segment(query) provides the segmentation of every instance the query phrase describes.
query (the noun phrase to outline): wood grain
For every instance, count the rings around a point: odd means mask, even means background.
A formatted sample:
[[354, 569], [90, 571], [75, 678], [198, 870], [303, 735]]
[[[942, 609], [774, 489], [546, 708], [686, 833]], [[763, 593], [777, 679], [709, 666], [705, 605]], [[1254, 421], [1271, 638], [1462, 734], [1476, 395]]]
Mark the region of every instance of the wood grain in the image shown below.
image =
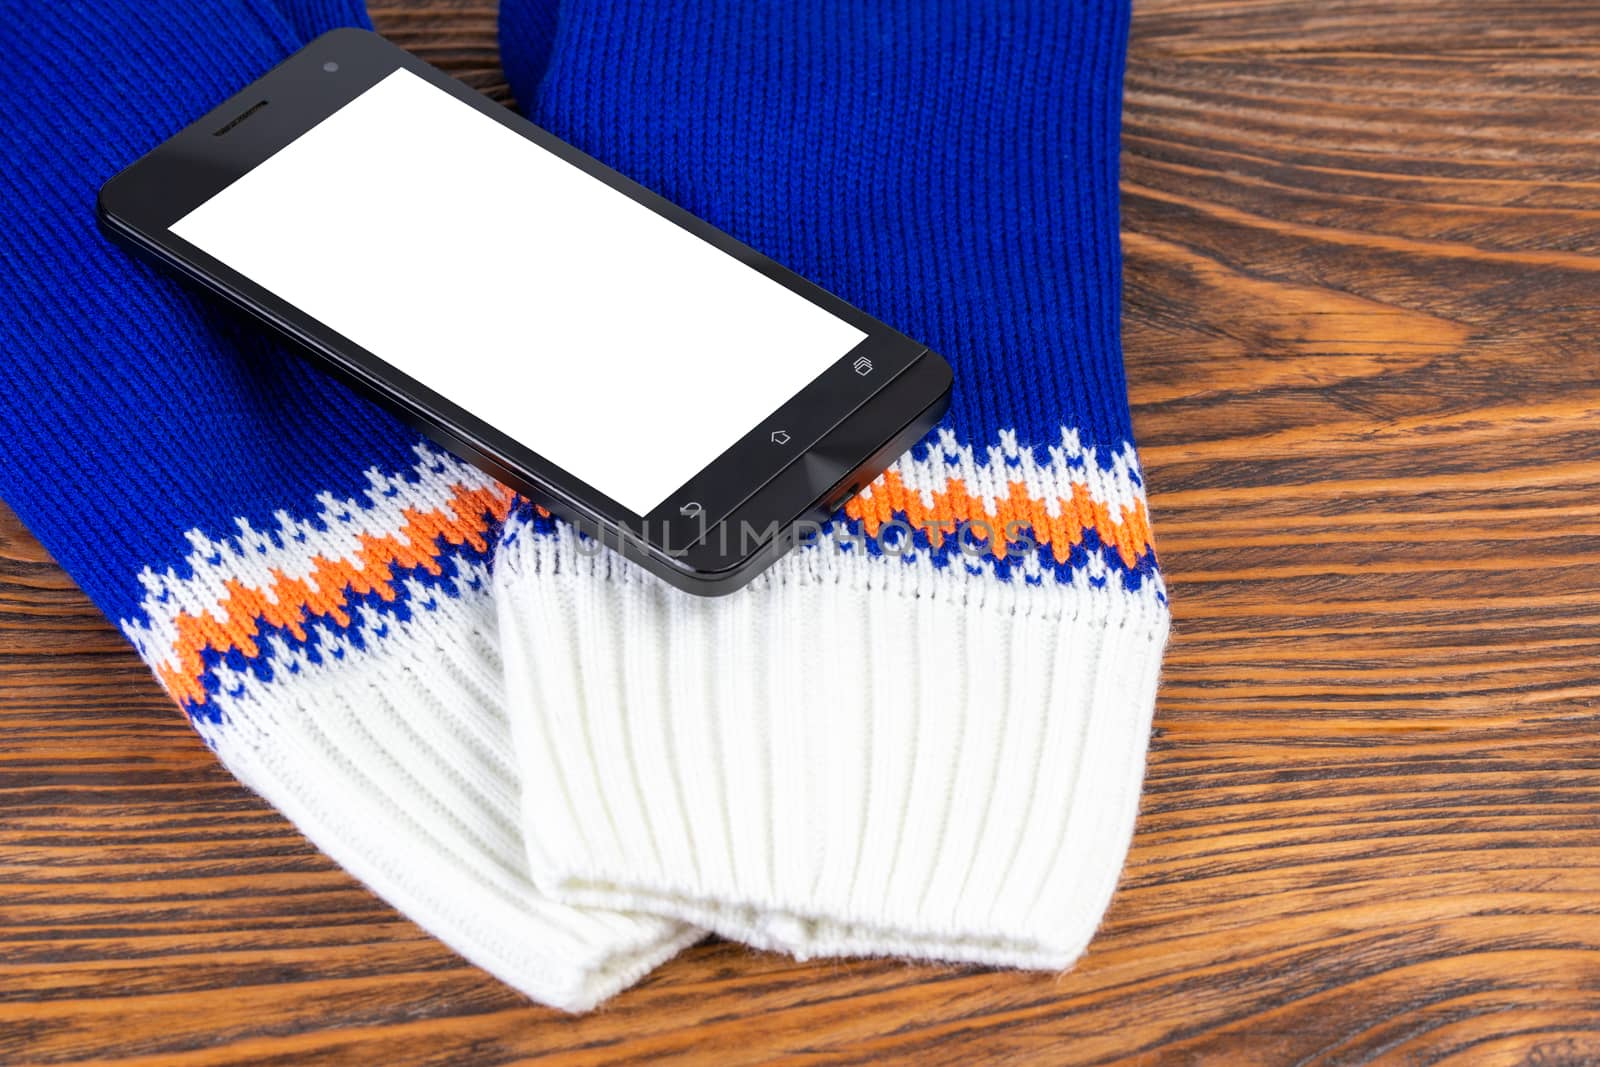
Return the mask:
[[[453, 956], [332, 867], [283, 820], [220, 772], [119, 638], [8, 513], [0, 527], [0, 1062], [494, 1064], [555, 1052], [566, 1062], [916, 1062], [1572, 1065], [1600, 1063], [1600, 80], [1600, 14], [1589, 1], [1151, 0], [1137, 4], [1127, 91], [1124, 167], [1127, 374], [1176, 618], [1139, 827], [1117, 899], [1088, 957], [1064, 978], [855, 960], [801, 964], [722, 943], [698, 945], [596, 1014], [574, 1019], [530, 1006]], [[503, 98], [489, 5], [386, 0], [375, 16], [392, 37]]]

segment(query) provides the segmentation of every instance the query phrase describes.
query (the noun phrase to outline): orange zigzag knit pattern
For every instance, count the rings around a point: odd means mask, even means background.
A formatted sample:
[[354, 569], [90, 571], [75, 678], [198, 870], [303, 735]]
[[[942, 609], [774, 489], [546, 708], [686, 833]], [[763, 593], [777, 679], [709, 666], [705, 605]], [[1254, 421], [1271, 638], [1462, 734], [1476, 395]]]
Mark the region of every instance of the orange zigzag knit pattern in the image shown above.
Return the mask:
[[161, 666], [156, 673], [167, 691], [182, 704], [193, 705], [205, 703], [203, 652], [208, 650], [225, 653], [235, 649], [252, 658], [260, 653], [255, 640], [263, 625], [282, 627], [302, 641], [306, 636], [304, 623], [315, 618], [329, 618], [342, 627], [351, 621], [344, 609], [351, 596], [376, 592], [385, 602], [395, 599], [395, 571], [416, 568], [439, 575], [440, 538], [449, 545], [467, 544], [479, 552], [488, 550], [484, 536], [494, 521], [503, 521], [509, 510], [512, 494], [500, 487], [469, 488], [456, 485], [444, 506], [428, 511], [406, 508], [400, 529], [385, 535], [362, 534], [354, 559], [313, 558], [310, 572], [303, 578], [291, 577], [274, 568], [271, 582], [257, 588], [233, 578], [224, 583], [228, 593], [219, 601], [216, 612], [184, 613], [176, 618], [177, 636], [174, 649], [178, 664]]
[[[994, 510], [987, 509], [981, 496], [968, 491], [962, 479], [951, 476], [943, 490], [934, 493], [932, 506], [925, 505], [921, 492], [907, 487], [897, 472], [890, 470], [870, 485], [870, 494], [859, 494], [846, 503], [845, 514], [861, 522], [869, 536], [875, 536], [883, 526], [901, 516], [914, 528], [926, 530], [936, 546], [944, 536], [957, 534], [961, 523], [984, 524], [990, 532], [990, 553], [1004, 559], [1008, 551], [1007, 536], [1026, 527], [1035, 541], [1049, 546], [1058, 564], [1066, 562], [1072, 548], [1081, 542], [1085, 531], [1093, 528], [1104, 544], [1114, 546], [1125, 564], [1131, 568], [1153, 545], [1148, 516], [1143, 500], [1120, 507], [1114, 516], [1110, 505], [1096, 498], [1086, 484], [1073, 482], [1070, 496], [1059, 498], [1054, 516], [1050, 512], [1051, 501], [1030, 496], [1022, 482], [1010, 482], [1006, 496], [997, 498]], [[980, 528], [967, 536], [974, 538], [986, 532]]]

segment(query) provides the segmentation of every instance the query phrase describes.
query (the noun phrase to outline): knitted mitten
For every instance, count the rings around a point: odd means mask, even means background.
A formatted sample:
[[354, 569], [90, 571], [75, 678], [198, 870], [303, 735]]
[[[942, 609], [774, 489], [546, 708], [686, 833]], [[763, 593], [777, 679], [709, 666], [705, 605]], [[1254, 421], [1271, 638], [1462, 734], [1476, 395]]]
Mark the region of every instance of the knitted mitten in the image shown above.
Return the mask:
[[495, 570], [513, 732], [524, 771], [525, 828], [535, 880], [566, 900], [655, 911], [796, 954], [879, 953], [1059, 969], [1082, 952], [1111, 896], [1133, 827], [1168, 611], [1149, 532], [1119, 353], [1118, 107], [1128, 16], [1124, 0], [886, 5], [869, 0], [816, 4], [699, 0], [653, 6], [611, 0], [506, 0], [501, 9], [503, 58], [515, 92], [536, 121], [942, 353], [958, 374], [945, 424], [842, 510], [833, 538], [791, 555], [746, 590], [714, 602], [675, 592], [610, 554], [577, 551], [572, 531], [523, 508], [511, 518]]
[[357, 877], [462, 954], [535, 998], [578, 1009], [623, 986], [697, 934], [675, 922], [572, 908], [546, 899], [529, 881], [490, 589], [489, 558], [509, 499], [491, 479], [429, 447], [389, 418], [265, 340], [265, 335], [108, 245], [95, 230], [94, 203], [98, 184], [323, 29], [366, 17], [347, 0], [142, 0], [118, 4], [2, 5], [0, 25], [0, 126], [8, 136], [0, 187], [0, 494], [139, 651], [223, 762]]

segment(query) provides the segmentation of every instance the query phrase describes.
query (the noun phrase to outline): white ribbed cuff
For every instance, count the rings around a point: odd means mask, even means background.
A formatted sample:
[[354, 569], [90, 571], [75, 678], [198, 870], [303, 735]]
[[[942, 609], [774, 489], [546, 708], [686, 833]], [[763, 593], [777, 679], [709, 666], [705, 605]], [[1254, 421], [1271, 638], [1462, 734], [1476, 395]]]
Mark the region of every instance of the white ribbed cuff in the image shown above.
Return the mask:
[[333, 628], [311, 625], [316, 661], [303, 648], [273, 647], [273, 681], [219, 667], [220, 693], [212, 695], [221, 720], [196, 726], [233, 773], [291, 819], [313, 843], [391, 904], [466, 958], [536, 1000], [571, 1011], [583, 1010], [625, 987], [702, 933], [670, 920], [578, 907], [552, 901], [530, 882], [523, 839], [518, 777], [506, 721], [492, 606], [486, 589], [471, 589], [455, 597], [416, 595], [410, 621], [385, 620], [382, 635], [357, 648]]
[[1152, 582], [1135, 593], [1079, 575], [1076, 584], [1001, 582], [993, 576], [818, 547], [793, 553], [746, 590], [716, 601], [685, 596], [608, 553], [584, 553], [568, 529], [538, 534], [527, 527], [503, 543], [495, 565], [510, 720], [525, 783], [524, 824], [535, 882], [568, 902], [648, 911], [702, 925], [742, 941], [799, 955], [884, 954], [1059, 970], [1087, 945], [1113, 892], [1134, 823], [1168, 613]]

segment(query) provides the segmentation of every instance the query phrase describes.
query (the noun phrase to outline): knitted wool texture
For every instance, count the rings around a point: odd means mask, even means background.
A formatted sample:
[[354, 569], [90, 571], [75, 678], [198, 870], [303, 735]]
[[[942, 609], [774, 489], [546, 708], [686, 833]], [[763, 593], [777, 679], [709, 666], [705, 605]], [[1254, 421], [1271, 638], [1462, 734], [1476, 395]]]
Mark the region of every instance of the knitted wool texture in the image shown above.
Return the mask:
[[667, 5], [507, 0], [501, 10], [502, 55], [515, 92], [536, 122], [937, 350], [957, 369], [952, 407], [942, 426], [844, 509], [823, 544], [793, 553], [746, 590], [715, 602], [675, 594], [612, 555], [581, 554], [570, 531], [522, 507], [510, 517], [494, 578], [533, 878], [563, 900], [673, 915], [750, 943], [800, 954], [877, 953], [1058, 969], [1083, 950], [1110, 898], [1132, 829], [1168, 612], [1153, 549], [1126, 402], [1119, 341], [1118, 120], [1128, 12], [1124, 1], [910, 4], [689, 1]]
[[101, 182], [327, 28], [366, 21], [363, 11], [338, 1], [140, 0], [134, 3], [6, 5], [0, 11], [0, 121], [9, 141], [0, 170], [0, 494], [133, 644], [226, 766], [285, 813], [330, 856], [463, 955], [535, 998], [567, 1008], [584, 1008], [631, 981], [700, 933], [670, 921], [576, 909], [548, 900], [529, 879], [488, 571], [508, 497], [492, 480], [433, 448], [216, 305], [134, 261], [95, 232], [94, 197]]
[[[0, 279], [0, 493], [139, 650], [223, 761], [343, 865], [463, 954], [536, 998], [573, 1009], [592, 1004], [699, 934], [679, 917], [794, 953], [877, 952], [1057, 967], [1080, 951], [1108, 900], [1131, 827], [1166, 616], [1125, 409], [1117, 340], [1116, 109], [1126, 11], [1102, 2], [1017, 11], [977, 4], [888, 13], [873, 5], [507, 5], [503, 27], [507, 71], [536, 120], [936, 348], [958, 368], [955, 404], [944, 426], [848, 508], [836, 525], [853, 537], [796, 553], [749, 590], [714, 604], [687, 599], [610, 556], [577, 552], [571, 535], [282, 352], [257, 331], [106, 246], [92, 228], [93, 191], [103, 179], [326, 27], [365, 20], [340, 1], [210, 0], [64, 8], [5, 5], [0, 108], [13, 148], [0, 170], [7, 272]], [[983, 519], [973, 553], [926, 523]]]

